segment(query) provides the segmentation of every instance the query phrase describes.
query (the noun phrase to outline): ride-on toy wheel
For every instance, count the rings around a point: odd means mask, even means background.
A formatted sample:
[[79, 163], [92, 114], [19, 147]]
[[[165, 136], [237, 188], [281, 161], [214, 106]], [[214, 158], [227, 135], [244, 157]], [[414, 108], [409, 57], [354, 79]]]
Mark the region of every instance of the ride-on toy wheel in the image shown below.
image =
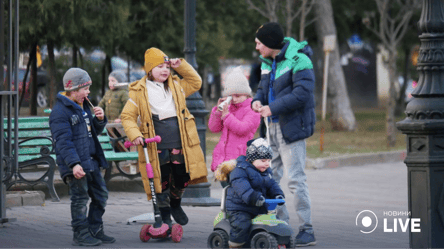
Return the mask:
[[183, 236], [183, 227], [179, 224], [174, 224], [173, 226], [172, 224], [171, 235], [172, 241], [176, 243], [180, 242]]
[[276, 238], [272, 235], [268, 233], [264, 232], [260, 232], [253, 236], [253, 237], [251, 240], [251, 248], [278, 248], [278, 244]]
[[145, 224], [142, 228], [140, 232], [140, 239], [142, 242], [146, 242], [151, 238], [148, 232], [148, 231], [151, 226], [150, 224]]
[[221, 230], [216, 230], [211, 233], [208, 239], [207, 244], [208, 248], [229, 248], [228, 241], [229, 241], [229, 237], [227, 233], [225, 231]]
[[287, 245], [286, 243], [286, 248], [296, 248], [296, 237], [294, 236], [290, 236], [290, 241]]

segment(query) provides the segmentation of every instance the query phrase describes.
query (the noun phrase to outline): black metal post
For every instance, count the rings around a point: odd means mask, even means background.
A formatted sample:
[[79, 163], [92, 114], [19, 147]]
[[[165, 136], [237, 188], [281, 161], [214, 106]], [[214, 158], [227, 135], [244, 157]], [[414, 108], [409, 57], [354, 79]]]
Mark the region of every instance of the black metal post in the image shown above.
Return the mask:
[[418, 84], [412, 94], [414, 98], [408, 105], [406, 109], [407, 118], [397, 124], [398, 129], [407, 135], [407, 155], [405, 162], [408, 168], [408, 204], [411, 218], [420, 218], [420, 232], [413, 232], [410, 228], [409, 241], [411, 248], [444, 248], [444, 114], [444, 4], [443, 0], [423, 0], [422, 11], [418, 26], [421, 33], [419, 37], [421, 44], [417, 67], [419, 74]]
[[[184, 24], [185, 24], [184, 31], [185, 35], [184, 37], [185, 47], [184, 52], [185, 56], [185, 60], [193, 66], [197, 70], [198, 67], [195, 56], [196, 50], [196, 26], [195, 22], [196, 8], [196, 0], [185, 0]], [[182, 202], [183, 205], [202, 206], [209, 206], [220, 205], [220, 200], [210, 197], [210, 188], [211, 184], [207, 182], [188, 186], [184, 194]], [[204, 156], [206, 159], [206, 145], [205, 141], [206, 123], [205, 116], [210, 112], [205, 109], [204, 102], [199, 92], [196, 92], [187, 98], [187, 107], [194, 116]]]
[[[12, 172], [18, 168], [17, 152], [18, 150], [18, 136], [14, 136], [14, 155], [11, 154], [12, 126], [12, 119], [11, 114], [14, 110], [14, 131], [17, 135], [18, 128], [17, 124], [18, 114], [18, 58], [19, 50], [18, 52], [19, 43], [18, 38], [19, 26], [19, 0], [15, 0], [14, 11], [13, 13], [13, 0], [9, 0], [8, 21], [9, 25], [7, 42], [8, 42], [7, 74], [8, 75], [3, 75], [3, 68], [1, 73], [0, 82], [1, 85], [0, 90], [0, 119], [1, 123], [0, 132], [0, 224], [8, 222], [16, 221], [16, 218], [6, 218], [6, 190], [4, 180], [11, 176], [4, 176], [4, 172]], [[0, 48], [0, 61], [4, 62], [4, 33], [4, 8], [5, 6], [3, 0], [0, 0], [0, 34], [1, 43]], [[6, 132], [5, 133], [4, 112], [7, 112]], [[11, 81], [14, 80], [14, 91], [11, 90]], [[6, 89], [3, 88], [4, 77], [6, 77]], [[14, 70], [14, 79], [12, 77], [12, 73]]]

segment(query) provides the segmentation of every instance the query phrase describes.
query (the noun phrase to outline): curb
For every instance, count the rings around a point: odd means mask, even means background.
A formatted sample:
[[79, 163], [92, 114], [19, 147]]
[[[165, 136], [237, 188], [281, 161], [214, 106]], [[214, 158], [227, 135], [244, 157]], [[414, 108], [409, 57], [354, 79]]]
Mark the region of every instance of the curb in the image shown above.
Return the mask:
[[5, 207], [7, 208], [23, 206], [44, 206], [45, 202], [45, 193], [42, 191], [31, 191], [26, 190], [22, 191], [7, 191], [6, 194], [6, 200]]
[[372, 164], [388, 163], [395, 162], [401, 162], [405, 160], [406, 156], [406, 151], [405, 150], [401, 151], [383, 152], [345, 155], [336, 157], [322, 158], [313, 159], [307, 158], [306, 161], [306, 169], [315, 169], [334, 168], [348, 166], [360, 166]]

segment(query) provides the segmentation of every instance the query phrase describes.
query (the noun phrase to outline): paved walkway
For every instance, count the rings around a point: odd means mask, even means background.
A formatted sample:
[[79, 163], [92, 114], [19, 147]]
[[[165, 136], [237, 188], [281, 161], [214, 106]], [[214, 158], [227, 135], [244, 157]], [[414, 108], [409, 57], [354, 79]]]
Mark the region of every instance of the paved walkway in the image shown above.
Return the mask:
[[[407, 201], [407, 168], [403, 162], [350, 167], [342, 167], [331, 169], [307, 170], [309, 188], [312, 201], [312, 216], [315, 233], [318, 243], [316, 248], [404, 248], [408, 247], [408, 233], [401, 232], [399, 227], [398, 232], [385, 233], [383, 219], [387, 217], [387, 228], [393, 228], [393, 217], [384, 216], [384, 212], [390, 211], [403, 212], [408, 210]], [[183, 207], [191, 220], [184, 228], [184, 237], [181, 243], [175, 244], [170, 241], [151, 240], [145, 244], [139, 240], [139, 232], [142, 224], [136, 223], [128, 225], [127, 220], [132, 217], [145, 213], [152, 212], [152, 204], [147, 201], [144, 193], [138, 192], [119, 192], [111, 191], [104, 218], [106, 233], [116, 237], [117, 242], [113, 244], [100, 246], [104, 248], [136, 248], [140, 247], [157, 248], [206, 248], [208, 235], [212, 232], [212, 223], [215, 216], [219, 211], [219, 207]], [[70, 200], [65, 195], [58, 204], [47, 200], [45, 206], [27, 206], [7, 208], [7, 218], [17, 218], [16, 222], [0, 224], [0, 247], [29, 248], [71, 248], [72, 234], [70, 223]], [[376, 215], [379, 221], [375, 231], [366, 235], [359, 230], [370, 231], [375, 223], [367, 227], [362, 226], [361, 220], [355, 225], [357, 215], [364, 210], [372, 210]], [[290, 225], [297, 231], [297, 223], [298, 219], [292, 207], [293, 199], [290, 195], [286, 186], [287, 181], [285, 178], [282, 184], [287, 196], [291, 218]], [[220, 198], [222, 189], [219, 184], [213, 184], [211, 190], [211, 197]], [[403, 219], [408, 217], [395, 217]]]

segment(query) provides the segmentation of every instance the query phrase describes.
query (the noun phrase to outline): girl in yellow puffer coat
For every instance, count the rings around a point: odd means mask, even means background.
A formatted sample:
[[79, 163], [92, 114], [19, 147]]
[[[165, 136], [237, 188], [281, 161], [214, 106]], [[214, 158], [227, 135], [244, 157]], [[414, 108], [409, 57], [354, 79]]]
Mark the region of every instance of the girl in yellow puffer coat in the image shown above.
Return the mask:
[[[148, 144], [148, 153], [154, 173], [154, 182], [157, 200], [162, 217], [163, 222], [171, 226], [170, 214], [180, 226], [187, 224], [188, 219], [181, 206], [181, 198], [185, 187], [189, 184], [207, 182], [207, 170], [196, 127], [194, 117], [186, 107], [186, 98], [200, 89], [202, 82], [201, 78], [191, 65], [183, 59], [169, 59], [167, 55], [157, 48], [150, 48], [145, 53], [145, 63], [144, 68], [147, 74], [140, 80], [129, 85], [129, 99], [121, 114], [122, 125], [129, 140], [138, 145], [143, 145], [143, 138], [151, 138], [157, 135], [161, 136], [162, 140], [159, 144], [153, 143]], [[139, 158], [139, 167], [148, 200], [151, 200], [151, 192], [145, 167], [146, 163], [142, 146], [138, 146]], [[171, 75], [171, 68], [181, 75], [183, 79]]]

